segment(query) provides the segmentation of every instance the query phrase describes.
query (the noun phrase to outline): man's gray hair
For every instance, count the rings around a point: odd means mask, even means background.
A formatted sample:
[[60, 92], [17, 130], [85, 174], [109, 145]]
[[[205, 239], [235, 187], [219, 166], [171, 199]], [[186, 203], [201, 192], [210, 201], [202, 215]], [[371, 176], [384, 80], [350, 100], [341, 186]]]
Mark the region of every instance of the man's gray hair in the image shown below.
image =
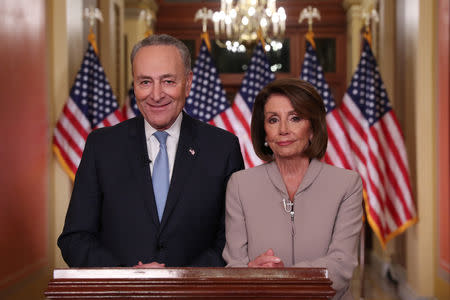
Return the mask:
[[152, 35], [142, 40], [136, 44], [133, 48], [130, 56], [131, 66], [133, 72], [133, 62], [136, 55], [139, 50], [144, 47], [151, 46], [158, 46], [162, 45], [167, 46], [173, 46], [177, 48], [179, 52], [185, 67], [186, 74], [191, 71], [191, 58], [190, 53], [188, 49], [184, 43], [178, 39], [172, 36], [165, 34], [161, 34], [159, 35]]

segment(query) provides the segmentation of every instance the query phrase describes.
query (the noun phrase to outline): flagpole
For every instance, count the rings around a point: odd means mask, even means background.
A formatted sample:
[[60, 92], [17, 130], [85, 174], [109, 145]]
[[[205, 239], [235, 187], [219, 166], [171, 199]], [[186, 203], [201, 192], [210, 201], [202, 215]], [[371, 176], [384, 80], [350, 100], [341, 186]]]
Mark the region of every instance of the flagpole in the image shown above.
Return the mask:
[[98, 47], [96, 41], [96, 37], [93, 31], [92, 27], [90, 27], [89, 31], [88, 40], [89, 42], [92, 46], [96, 55], [98, 55]]

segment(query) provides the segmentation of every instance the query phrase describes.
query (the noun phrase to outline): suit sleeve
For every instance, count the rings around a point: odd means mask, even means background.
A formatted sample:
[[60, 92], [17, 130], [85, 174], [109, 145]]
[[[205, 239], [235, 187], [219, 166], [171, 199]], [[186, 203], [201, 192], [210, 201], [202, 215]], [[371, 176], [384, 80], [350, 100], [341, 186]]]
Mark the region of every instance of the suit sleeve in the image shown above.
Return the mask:
[[98, 238], [102, 200], [102, 194], [97, 175], [96, 165], [95, 142], [96, 132], [92, 132], [88, 137], [79, 167], [77, 171], [75, 182], [66, 217], [63, 231], [58, 240], [58, 244], [65, 262], [71, 267], [93, 267], [120, 266], [119, 261], [106, 249], [102, 245]]
[[249, 261], [248, 252], [248, 248], [247, 231], [244, 213], [239, 195], [239, 181], [236, 175], [233, 175], [230, 180], [227, 187], [226, 198], [226, 215], [225, 219], [226, 225], [226, 244], [223, 253], [223, 258], [227, 263], [227, 267], [246, 267]]
[[222, 214], [217, 231], [215, 240], [213, 246], [200, 254], [194, 261], [191, 266], [196, 267], [221, 267], [225, 265], [224, 261], [222, 257], [222, 253], [225, 243], [225, 190], [230, 177], [234, 172], [244, 169], [244, 164], [239, 143], [238, 138], [234, 136], [228, 157], [223, 158], [227, 161], [223, 185], [223, 192], [220, 197], [220, 200], [223, 206]]
[[335, 221], [334, 228], [329, 247], [326, 255], [315, 260], [298, 262], [294, 267], [326, 267], [329, 272], [330, 278], [333, 282], [332, 288], [339, 291], [347, 286], [352, 276], [354, 268], [357, 266], [357, 243], [359, 239], [362, 222], [362, 183], [360, 177], [355, 175], [353, 182], [349, 186], [348, 190], [340, 204]]

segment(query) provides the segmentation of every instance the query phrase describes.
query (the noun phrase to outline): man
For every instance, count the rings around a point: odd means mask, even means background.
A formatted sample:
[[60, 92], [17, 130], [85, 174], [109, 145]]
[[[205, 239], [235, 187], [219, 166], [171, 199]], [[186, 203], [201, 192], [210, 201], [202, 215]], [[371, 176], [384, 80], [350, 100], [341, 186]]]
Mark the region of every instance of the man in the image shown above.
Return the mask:
[[103, 267], [126, 266], [155, 267], [224, 266], [221, 253], [225, 242], [224, 231], [224, 200], [227, 181], [232, 173], [243, 168], [243, 162], [238, 140], [234, 135], [193, 119], [182, 111], [191, 87], [192, 75], [189, 51], [182, 42], [168, 35], [153, 35], [139, 42], [132, 51], [131, 60], [135, 95], [142, 117], [134, 118], [112, 127], [98, 129], [89, 135], [77, 173], [63, 231], [58, 241], [63, 257], [70, 267]]

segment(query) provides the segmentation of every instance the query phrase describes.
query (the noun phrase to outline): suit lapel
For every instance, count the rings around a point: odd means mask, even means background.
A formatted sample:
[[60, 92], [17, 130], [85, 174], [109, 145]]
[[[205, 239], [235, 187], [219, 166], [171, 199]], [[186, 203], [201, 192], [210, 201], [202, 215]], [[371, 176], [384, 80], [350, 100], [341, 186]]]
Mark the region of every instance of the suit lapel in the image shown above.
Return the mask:
[[178, 201], [185, 182], [192, 170], [199, 150], [195, 140], [195, 124], [191, 117], [183, 112], [183, 120], [181, 126], [180, 135], [174, 163], [174, 167], [167, 199], [166, 204], [161, 222], [161, 226], [160, 230], [162, 230], [171, 214]]
[[129, 127], [129, 137], [130, 141], [128, 144], [128, 157], [133, 176], [135, 177], [131, 180], [135, 180], [137, 188], [137, 194], [140, 195], [143, 202], [156, 226], [159, 226], [159, 220], [158, 218], [150, 172], [148, 154], [145, 134], [144, 121], [143, 117], [138, 117], [133, 120]]

